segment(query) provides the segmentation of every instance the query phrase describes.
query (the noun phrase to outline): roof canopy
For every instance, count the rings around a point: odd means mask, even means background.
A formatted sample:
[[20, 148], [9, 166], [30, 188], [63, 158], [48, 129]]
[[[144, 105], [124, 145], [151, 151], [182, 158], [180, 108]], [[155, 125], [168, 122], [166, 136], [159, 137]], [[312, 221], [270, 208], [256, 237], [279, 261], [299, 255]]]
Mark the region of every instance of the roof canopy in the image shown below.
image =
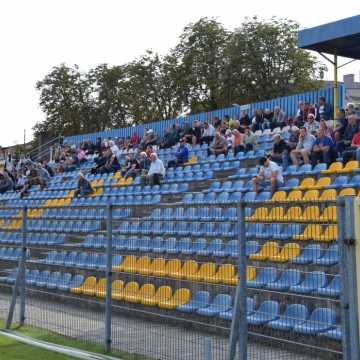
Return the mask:
[[359, 15], [329, 23], [300, 31], [298, 37], [298, 41], [299, 47], [305, 49], [355, 59], [360, 59], [360, 15]]

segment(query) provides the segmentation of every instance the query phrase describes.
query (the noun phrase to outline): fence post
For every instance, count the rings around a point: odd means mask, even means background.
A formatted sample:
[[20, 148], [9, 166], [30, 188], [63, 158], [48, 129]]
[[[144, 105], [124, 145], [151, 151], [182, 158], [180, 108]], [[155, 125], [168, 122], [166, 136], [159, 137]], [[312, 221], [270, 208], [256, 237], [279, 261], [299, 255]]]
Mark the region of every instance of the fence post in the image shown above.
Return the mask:
[[106, 289], [105, 312], [105, 352], [111, 352], [112, 332], [111, 326], [112, 324], [112, 211], [113, 207], [110, 202], [107, 206], [107, 231], [106, 254]]
[[204, 360], [211, 360], [213, 359], [212, 354], [212, 338], [210, 337], [206, 337], [204, 340]]
[[17, 296], [19, 290], [21, 291], [20, 314], [20, 323], [23, 323], [24, 319], [25, 309], [25, 273], [26, 251], [26, 236], [24, 236], [26, 229], [26, 225], [27, 209], [25, 206], [22, 210], [22, 229], [23, 233], [22, 240], [22, 255], [19, 261], [18, 269], [12, 293], [12, 296], [7, 319], [6, 324], [6, 329], [10, 329], [13, 319], [16, 304]]
[[360, 213], [359, 210], [359, 204], [354, 197], [347, 196], [345, 197], [339, 197], [337, 201], [337, 210], [338, 242], [340, 255], [339, 259], [340, 261], [339, 266], [341, 277], [342, 289], [340, 298], [341, 302], [342, 335], [343, 355], [344, 360], [360, 360], [359, 338], [358, 305], [357, 293], [359, 288], [357, 283], [359, 279], [357, 275], [357, 259], [359, 263], [360, 257], [356, 259], [356, 247], [360, 247], [356, 242], [360, 239], [357, 239], [355, 228], [358, 225], [354, 219], [358, 221]]
[[23, 206], [22, 211], [22, 246], [21, 261], [24, 265], [22, 267], [22, 271], [20, 283], [20, 323], [21, 327], [24, 324], [25, 320], [25, 316], [26, 294], [26, 267], [27, 245], [27, 208]]
[[233, 311], [229, 345], [228, 360], [234, 360], [236, 355], [236, 345], [239, 340], [239, 360], [247, 360], [247, 328], [246, 315], [247, 311], [246, 306], [246, 245], [245, 216], [245, 202], [240, 202], [237, 207], [237, 226], [238, 248], [239, 253], [238, 256], [238, 274], [239, 280], [236, 289]]

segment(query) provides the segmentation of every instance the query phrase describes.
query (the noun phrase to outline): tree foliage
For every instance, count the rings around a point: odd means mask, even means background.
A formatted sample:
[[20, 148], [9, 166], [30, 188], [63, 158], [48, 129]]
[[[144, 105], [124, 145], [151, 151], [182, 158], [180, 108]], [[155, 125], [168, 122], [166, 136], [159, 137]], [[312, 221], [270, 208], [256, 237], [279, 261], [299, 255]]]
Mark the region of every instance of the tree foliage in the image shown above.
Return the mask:
[[46, 116], [45, 120], [37, 123], [34, 128], [36, 136], [45, 132], [49, 136], [77, 134], [98, 131], [169, 118], [177, 116], [186, 109], [192, 112], [207, 111], [235, 104], [244, 104], [252, 102], [314, 89], [320, 87], [322, 75], [326, 68], [307, 52], [297, 48], [297, 36], [299, 25], [292, 20], [273, 18], [265, 22], [255, 17], [246, 20], [233, 31], [229, 31], [215, 19], [204, 18], [185, 27], [176, 46], [165, 56], [149, 51], [139, 58], [125, 64], [114, 66], [103, 64], [82, 73], [77, 65], [70, 67], [64, 64], [55, 67], [36, 86], [40, 94], [40, 105]]

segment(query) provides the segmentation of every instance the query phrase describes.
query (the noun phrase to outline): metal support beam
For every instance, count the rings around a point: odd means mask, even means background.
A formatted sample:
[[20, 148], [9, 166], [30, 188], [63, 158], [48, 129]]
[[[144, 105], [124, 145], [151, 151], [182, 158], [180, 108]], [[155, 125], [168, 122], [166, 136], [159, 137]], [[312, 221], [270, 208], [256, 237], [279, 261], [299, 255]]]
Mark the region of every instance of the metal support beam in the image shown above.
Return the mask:
[[20, 323], [21, 327], [24, 324], [25, 320], [25, 316], [26, 294], [26, 266], [27, 244], [27, 209], [25, 206], [22, 210], [22, 247], [21, 260], [24, 265], [22, 267], [22, 271], [20, 283]]
[[113, 208], [111, 202], [107, 206], [107, 231], [106, 254], [106, 289], [105, 312], [105, 352], [111, 352], [112, 334], [112, 273], [112, 210]]
[[333, 106], [334, 126], [334, 130], [336, 126], [336, 120], [335, 120], [337, 115], [338, 107], [339, 90], [338, 87], [338, 59], [337, 55], [334, 55], [334, 64], [333, 62], [334, 68], [334, 83], [333, 92], [334, 90], [333, 97]]

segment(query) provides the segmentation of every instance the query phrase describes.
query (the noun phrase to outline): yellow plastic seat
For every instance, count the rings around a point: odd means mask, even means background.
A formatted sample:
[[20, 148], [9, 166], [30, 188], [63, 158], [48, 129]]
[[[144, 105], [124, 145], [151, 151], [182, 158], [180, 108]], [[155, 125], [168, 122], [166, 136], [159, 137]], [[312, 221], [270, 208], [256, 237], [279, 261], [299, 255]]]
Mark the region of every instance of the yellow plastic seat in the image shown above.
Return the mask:
[[159, 307], [165, 309], [176, 309], [177, 306], [183, 305], [189, 302], [190, 300], [191, 294], [189, 289], [183, 288], [181, 288], [176, 290], [174, 294], [169, 300], [161, 301], [158, 304]]
[[253, 266], [247, 266], [246, 271], [246, 275], [247, 281], [251, 281], [255, 279], [256, 277], [256, 268]]
[[336, 173], [343, 169], [343, 165], [342, 162], [335, 162], [331, 164], [327, 170], [322, 170], [321, 173], [326, 174], [331, 174]]
[[112, 283], [112, 299], [117, 300], [121, 300], [122, 298], [123, 291], [124, 285], [124, 281], [120, 280], [114, 280]]
[[284, 245], [284, 246], [278, 254], [269, 257], [270, 262], [271, 261], [278, 262], [287, 262], [292, 259], [295, 258], [300, 255], [300, 248], [299, 244], [293, 243], [288, 243]]
[[139, 303], [141, 299], [145, 296], [145, 297], [149, 296], [153, 296], [155, 293], [155, 288], [153, 284], [146, 283], [148, 284], [144, 284], [138, 291], [133, 293], [134, 294], [130, 294], [126, 297], [126, 301], [133, 303]]
[[314, 238], [315, 241], [319, 241], [328, 242], [335, 241], [337, 238], [337, 225], [331, 225], [327, 226], [322, 234], [319, 234], [315, 237]]
[[147, 256], [142, 256], [141, 258], [140, 256], [136, 263], [136, 269], [135, 267], [136, 273], [146, 275], [150, 274], [151, 258], [150, 258]]
[[346, 188], [342, 189], [339, 193], [339, 196], [356, 196], [356, 190], [353, 188]]
[[157, 289], [156, 293], [152, 296], [145, 296], [142, 298], [140, 300], [143, 305], [150, 306], [157, 306], [159, 302], [163, 302], [169, 300], [172, 296], [172, 288], [168, 286], [162, 286]]
[[302, 211], [301, 207], [297, 206], [294, 206], [289, 208], [283, 218], [284, 221], [298, 221], [301, 219], [302, 215]]
[[276, 191], [273, 195], [270, 201], [273, 202], [281, 201], [285, 201], [287, 195], [285, 191]]
[[352, 161], [348, 161], [344, 167], [343, 168], [343, 169], [338, 170], [337, 173], [345, 173], [354, 171], [358, 169], [359, 167], [359, 162], [355, 160], [350, 160]]
[[315, 185], [310, 188], [312, 189], [321, 189], [331, 184], [332, 181], [330, 177], [322, 177], [320, 178], [319, 178]]
[[192, 260], [189, 260], [185, 261], [182, 267], [177, 273], [173, 273], [172, 276], [172, 277], [180, 279], [187, 279], [191, 274], [195, 274], [198, 270], [199, 269], [199, 265], [196, 261]]
[[76, 288], [72, 288], [70, 291], [73, 293], [78, 294], [84, 293], [84, 295], [86, 290], [86, 294], [88, 294], [93, 295], [94, 293], [95, 287], [97, 282], [96, 277], [92, 276], [86, 278], [82, 285]]
[[266, 220], [271, 221], [277, 220], [281, 221], [284, 217], [284, 208], [282, 207], [276, 207], [272, 208], [266, 219]]
[[188, 277], [189, 280], [198, 281], [202, 281], [206, 278], [214, 276], [216, 272], [216, 264], [214, 263], [208, 262], [201, 265], [198, 272], [193, 274], [190, 274]]
[[168, 261], [165, 267], [165, 275], [168, 276], [172, 277], [174, 273], [175, 274], [178, 273], [181, 269], [181, 261], [178, 259], [173, 259]]
[[139, 297], [137, 301], [135, 302], [142, 302], [143, 299], [151, 298], [154, 297], [156, 290], [154, 285], [152, 284], [146, 283], [148, 284], [144, 284], [139, 291]]
[[320, 217], [320, 210], [318, 206], [309, 206], [305, 208], [300, 219], [298, 220], [305, 222], [307, 222], [313, 220], [318, 221]]
[[164, 258], [155, 258], [152, 262], [150, 266], [150, 273], [155, 276], [163, 276], [165, 275], [165, 271], [166, 261]]
[[295, 235], [293, 237], [294, 240], [298, 240], [303, 241], [314, 239], [320, 236], [320, 235], [322, 231], [321, 226], [318, 224], [310, 224], [305, 227], [303, 234]]
[[318, 200], [319, 198], [319, 190], [307, 190], [303, 196], [302, 202], [303, 201], [311, 201]]
[[258, 207], [260, 208], [256, 208], [254, 212], [250, 217], [246, 217], [246, 220], [249, 221], [257, 221], [262, 220], [266, 218], [268, 214], [268, 208], [264, 207]]
[[106, 296], [106, 278], [103, 278], [99, 280], [95, 287], [95, 295], [96, 297], [105, 298]]
[[304, 178], [301, 182], [299, 186], [296, 187], [296, 189], [301, 190], [306, 190], [315, 186], [315, 179], [313, 178]]
[[205, 278], [204, 280], [208, 282], [217, 283], [222, 283], [232, 285], [236, 285], [238, 280], [235, 269], [235, 266], [232, 264], [223, 264], [219, 266], [218, 270], [214, 276], [210, 276]]
[[135, 296], [137, 296], [139, 291], [139, 285], [137, 282], [133, 281], [127, 283], [124, 288], [123, 291], [123, 300], [127, 301], [131, 301], [134, 297]]
[[117, 266], [113, 267], [113, 270], [116, 271], [135, 272], [136, 270], [137, 257], [133, 255], [129, 255], [127, 256], [126, 256], [123, 262]]
[[298, 201], [302, 199], [302, 191], [300, 190], [292, 190], [288, 195], [288, 197], [286, 199], [287, 202]]
[[321, 201], [329, 201], [336, 200], [336, 190], [334, 189], [327, 189], [323, 191], [319, 199]]
[[258, 253], [252, 254], [248, 257], [252, 260], [255, 260], [262, 261], [266, 260], [271, 256], [278, 254], [279, 250], [280, 250], [277, 242], [267, 241], [262, 247]]
[[336, 221], [337, 219], [337, 210], [336, 206], [328, 206], [330, 207], [326, 207], [323, 212], [319, 219], [319, 221], [325, 221], [323, 222], [332, 221]]

